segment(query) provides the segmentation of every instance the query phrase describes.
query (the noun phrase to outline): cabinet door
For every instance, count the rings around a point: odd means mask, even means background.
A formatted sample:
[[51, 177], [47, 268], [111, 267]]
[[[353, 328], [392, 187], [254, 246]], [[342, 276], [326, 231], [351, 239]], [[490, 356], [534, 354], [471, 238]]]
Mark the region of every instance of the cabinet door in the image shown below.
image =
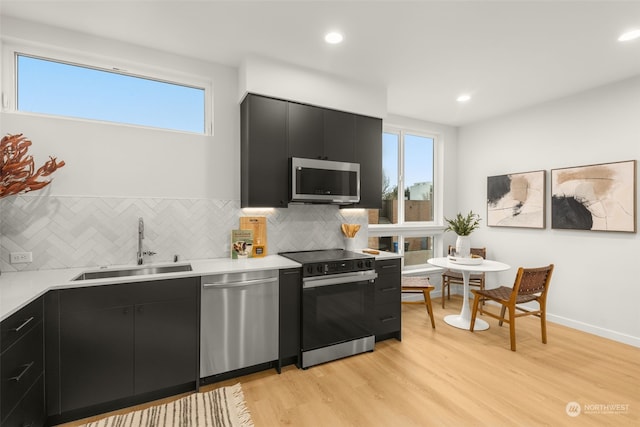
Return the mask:
[[94, 310], [63, 312], [60, 318], [60, 400], [62, 413], [68, 411], [133, 395], [133, 365], [134, 321], [133, 306], [125, 306]]
[[279, 359], [284, 359], [294, 357], [298, 357], [300, 350], [300, 328], [301, 280], [301, 273], [300, 269], [289, 269], [280, 271], [279, 283], [280, 287], [279, 296], [279, 322], [280, 326], [279, 337]]
[[356, 116], [356, 132], [355, 161], [361, 165], [361, 201], [356, 207], [374, 209], [380, 209], [382, 205], [382, 120], [365, 116]]
[[323, 109], [318, 107], [294, 103], [288, 103], [288, 127], [289, 155], [292, 157], [297, 157], [319, 159], [326, 159], [323, 146], [324, 136], [324, 128]]
[[241, 110], [241, 207], [287, 207], [289, 194], [289, 170], [287, 148], [287, 102], [275, 99], [249, 94], [242, 103]]
[[393, 337], [401, 340], [401, 264], [400, 259], [376, 260], [376, 271], [378, 275], [375, 287], [375, 304], [374, 331], [377, 341]]
[[2, 417], [8, 416], [0, 425], [3, 427], [14, 427], [18, 426], [41, 427], [45, 425], [46, 416], [45, 413], [45, 406], [43, 401], [44, 389], [44, 375], [41, 375], [35, 383], [29, 390], [25, 396], [18, 404], [10, 414], [2, 414]]
[[195, 299], [181, 299], [183, 300], [163, 301], [136, 305], [135, 322], [135, 395], [192, 382], [194, 386], [198, 376], [198, 348], [197, 344], [199, 339], [198, 322], [198, 313]]
[[333, 110], [324, 110], [324, 154], [327, 159], [334, 161], [355, 162], [355, 153], [356, 117], [354, 114]]

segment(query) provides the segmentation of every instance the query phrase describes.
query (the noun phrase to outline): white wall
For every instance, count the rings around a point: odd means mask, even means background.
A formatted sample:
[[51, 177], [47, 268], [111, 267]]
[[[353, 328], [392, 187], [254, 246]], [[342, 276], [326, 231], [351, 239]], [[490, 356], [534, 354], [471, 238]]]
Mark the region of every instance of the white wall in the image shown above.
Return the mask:
[[239, 99], [243, 99], [246, 93], [253, 93], [320, 106], [328, 108], [381, 118], [385, 118], [387, 111], [387, 97], [386, 88], [366, 85], [361, 82], [351, 81], [284, 63], [253, 57], [244, 61], [240, 69]]
[[[103, 62], [117, 61], [164, 73], [197, 77], [211, 82], [214, 96], [214, 135], [210, 136], [156, 130], [148, 128], [66, 119], [56, 119], [24, 114], [2, 113], [0, 117], [0, 131], [4, 134], [22, 133], [34, 142], [31, 151], [38, 165], [53, 155], [66, 162], [66, 166], [57, 172], [49, 191], [53, 195], [138, 197], [209, 198], [228, 200], [239, 200], [240, 194], [240, 129], [237, 69], [199, 61], [124, 43], [79, 34], [60, 29], [2, 17], [3, 46], [14, 43], [31, 45], [33, 49], [52, 48], [73, 55], [92, 55]], [[4, 75], [3, 90], [10, 91], [10, 76]]]
[[498, 281], [512, 284], [517, 266], [541, 266], [553, 262], [556, 266], [548, 299], [549, 320], [631, 344], [640, 347], [640, 288], [635, 270], [640, 260], [640, 239], [637, 233], [626, 233], [553, 230], [550, 223], [550, 169], [640, 159], [640, 119], [640, 76], [631, 79], [489, 121], [460, 128], [458, 143], [458, 208], [464, 212], [472, 209], [486, 217], [486, 177], [496, 175], [547, 169], [547, 226], [545, 230], [483, 227], [472, 235], [472, 245], [487, 245], [489, 257], [503, 261], [513, 266], [511, 271], [489, 277], [489, 286], [495, 286]]

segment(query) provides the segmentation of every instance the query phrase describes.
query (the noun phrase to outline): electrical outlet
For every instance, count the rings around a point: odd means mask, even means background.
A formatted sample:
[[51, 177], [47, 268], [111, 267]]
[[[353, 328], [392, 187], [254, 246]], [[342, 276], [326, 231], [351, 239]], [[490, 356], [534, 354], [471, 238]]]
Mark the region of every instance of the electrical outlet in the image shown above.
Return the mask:
[[11, 252], [10, 255], [10, 261], [12, 264], [21, 263], [31, 263], [33, 260], [32, 256], [32, 252]]

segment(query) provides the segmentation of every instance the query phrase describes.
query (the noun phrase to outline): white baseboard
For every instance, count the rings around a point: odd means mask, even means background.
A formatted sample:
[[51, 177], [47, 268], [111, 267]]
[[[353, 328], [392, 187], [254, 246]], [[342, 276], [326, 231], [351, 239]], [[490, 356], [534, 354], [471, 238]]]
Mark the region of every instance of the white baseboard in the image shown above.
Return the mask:
[[[601, 337], [609, 339], [636, 347], [640, 348], [640, 337], [637, 337], [600, 327], [579, 321], [548, 313], [547, 314], [547, 320], [550, 322], [562, 325], [574, 329]], [[401, 298], [406, 301], [422, 301], [423, 299], [422, 295], [418, 294], [414, 295], [405, 295]], [[432, 298], [439, 298], [441, 295], [441, 289], [437, 289], [431, 292]], [[452, 294], [460, 295], [461, 293], [454, 287], [452, 290]], [[488, 300], [487, 304], [499, 305]], [[472, 304], [473, 299], [470, 299], [469, 303]]]
[[571, 319], [547, 313], [547, 319], [548, 321], [572, 328], [598, 336], [640, 348], [640, 337], [636, 337], [585, 323]]

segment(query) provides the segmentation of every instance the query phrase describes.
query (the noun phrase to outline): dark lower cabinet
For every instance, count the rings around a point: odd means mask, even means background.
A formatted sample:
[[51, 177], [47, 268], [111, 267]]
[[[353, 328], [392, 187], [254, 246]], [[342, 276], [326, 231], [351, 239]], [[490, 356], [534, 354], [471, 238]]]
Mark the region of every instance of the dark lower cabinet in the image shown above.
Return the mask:
[[49, 419], [54, 423], [64, 422], [195, 389], [198, 381], [199, 331], [199, 278], [181, 278], [157, 281], [87, 287], [55, 291], [58, 295], [47, 299], [47, 318], [53, 321], [47, 326], [47, 404]]
[[280, 270], [279, 283], [279, 361], [281, 366], [293, 363], [299, 364], [300, 344], [300, 333], [301, 291], [301, 272], [300, 268]]
[[44, 377], [43, 320], [43, 298], [38, 299], [4, 320], [0, 325], [2, 337], [0, 343], [0, 426], [5, 427], [31, 426], [35, 427], [44, 425], [45, 420]]
[[393, 338], [401, 340], [401, 260], [399, 259], [376, 260], [376, 271], [378, 275], [375, 285], [375, 298], [374, 333], [377, 341]]
[[193, 343], [199, 341], [198, 321], [198, 311], [194, 310], [193, 301], [188, 299], [149, 303], [137, 305], [135, 309], [135, 340], [134, 363], [135, 381], [134, 386], [135, 394], [141, 394], [163, 389], [179, 384], [185, 384], [197, 378], [197, 371], [194, 362], [198, 360], [198, 347]]
[[[131, 305], [102, 309], [64, 312], [60, 314], [60, 409], [62, 413], [134, 395], [133, 378], [134, 314]], [[90, 293], [92, 289], [81, 289], [73, 291], [84, 291]]]

